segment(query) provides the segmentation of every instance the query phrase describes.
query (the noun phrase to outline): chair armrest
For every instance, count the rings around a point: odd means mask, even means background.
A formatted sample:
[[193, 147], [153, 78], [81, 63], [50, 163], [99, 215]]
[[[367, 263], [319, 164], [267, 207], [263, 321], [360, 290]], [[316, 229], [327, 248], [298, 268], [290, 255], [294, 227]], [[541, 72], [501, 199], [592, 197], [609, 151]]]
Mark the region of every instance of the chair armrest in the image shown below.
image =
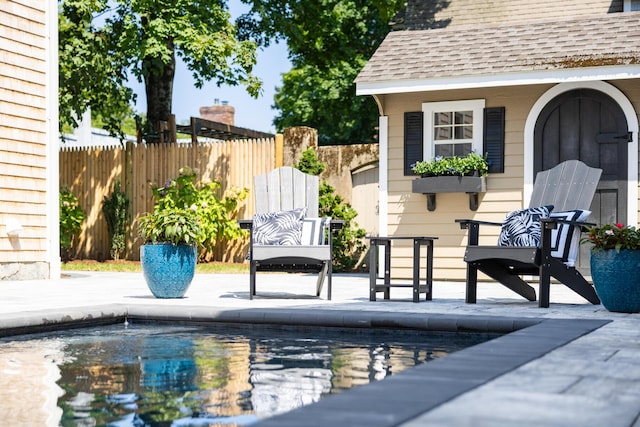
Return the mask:
[[253, 220], [238, 220], [238, 223], [241, 229], [246, 230], [252, 230]]
[[[344, 228], [345, 222], [344, 220], [331, 220], [329, 226], [331, 231], [332, 230], [339, 230], [343, 228]], [[238, 220], [238, 223], [241, 229], [250, 230], [252, 229], [253, 221], [251, 220]]]
[[456, 219], [455, 222], [460, 224], [460, 228], [463, 229], [468, 229], [472, 224], [475, 225], [481, 225], [498, 226], [502, 227], [502, 223], [485, 221], [481, 221], [468, 219]]
[[461, 229], [468, 229], [468, 246], [477, 246], [479, 242], [479, 234], [480, 225], [497, 226], [502, 226], [502, 223], [484, 221], [480, 221], [468, 219], [456, 219], [455, 222], [459, 223]]
[[580, 228], [581, 231], [586, 231], [586, 227], [596, 226], [597, 224], [589, 222], [578, 221], [572, 220], [567, 220], [559, 218], [542, 218], [540, 221], [545, 228], [553, 229], [557, 228], [557, 224], [566, 224], [575, 226]]

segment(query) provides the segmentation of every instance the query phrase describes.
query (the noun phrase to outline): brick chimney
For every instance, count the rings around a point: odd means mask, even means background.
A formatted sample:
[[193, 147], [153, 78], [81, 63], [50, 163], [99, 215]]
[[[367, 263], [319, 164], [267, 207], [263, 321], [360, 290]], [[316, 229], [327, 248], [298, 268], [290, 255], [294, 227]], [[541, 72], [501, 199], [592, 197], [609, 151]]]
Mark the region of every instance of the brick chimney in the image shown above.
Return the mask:
[[235, 108], [229, 105], [228, 106], [228, 101], [222, 101], [220, 104], [220, 100], [216, 98], [213, 106], [203, 106], [199, 109], [201, 118], [209, 120], [234, 126], [234, 122]]

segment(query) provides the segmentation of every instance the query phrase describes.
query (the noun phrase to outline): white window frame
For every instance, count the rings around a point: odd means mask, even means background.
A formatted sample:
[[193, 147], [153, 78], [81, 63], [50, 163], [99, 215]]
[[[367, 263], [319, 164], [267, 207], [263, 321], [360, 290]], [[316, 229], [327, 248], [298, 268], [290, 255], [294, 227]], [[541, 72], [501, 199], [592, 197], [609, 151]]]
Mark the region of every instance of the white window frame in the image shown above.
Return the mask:
[[434, 121], [433, 119], [434, 113], [444, 112], [469, 111], [473, 111], [473, 127], [472, 150], [477, 153], [482, 154], [483, 148], [483, 135], [485, 99], [476, 99], [474, 100], [432, 102], [422, 103], [422, 109], [424, 118], [423, 153], [424, 160], [431, 160], [434, 156]]
[[[638, 0], [624, 0], [623, 7], [623, 11], [626, 12], [635, 11], [640, 10], [640, 1]], [[631, 6], [635, 6], [635, 8], [633, 7]]]

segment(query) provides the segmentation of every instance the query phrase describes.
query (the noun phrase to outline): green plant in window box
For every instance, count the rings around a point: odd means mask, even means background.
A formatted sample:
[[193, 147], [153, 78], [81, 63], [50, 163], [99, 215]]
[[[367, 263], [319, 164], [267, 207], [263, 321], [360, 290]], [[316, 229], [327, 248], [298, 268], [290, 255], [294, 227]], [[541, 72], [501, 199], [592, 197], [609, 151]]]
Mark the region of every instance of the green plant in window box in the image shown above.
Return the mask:
[[419, 161], [412, 165], [413, 172], [423, 177], [436, 176], [467, 176], [472, 175], [477, 172], [478, 176], [485, 176], [488, 174], [489, 164], [485, 156], [472, 152], [464, 157], [455, 156], [449, 157], [438, 156], [429, 161]]

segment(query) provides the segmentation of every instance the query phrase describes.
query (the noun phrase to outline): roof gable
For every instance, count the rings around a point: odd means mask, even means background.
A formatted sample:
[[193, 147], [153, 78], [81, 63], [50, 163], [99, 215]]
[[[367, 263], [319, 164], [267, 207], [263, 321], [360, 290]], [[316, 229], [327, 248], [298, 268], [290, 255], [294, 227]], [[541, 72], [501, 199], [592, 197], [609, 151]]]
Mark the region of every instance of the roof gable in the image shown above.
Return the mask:
[[[356, 79], [359, 94], [387, 93], [407, 91], [413, 86], [429, 86], [438, 80], [451, 81], [457, 80], [459, 88], [470, 87], [484, 80], [487, 87], [492, 81], [510, 79], [515, 82], [517, 76], [530, 75], [530, 81], [534, 74], [549, 73], [584, 75], [584, 69], [608, 69], [610, 74], [615, 69], [627, 78], [640, 76], [640, 12], [607, 14], [603, 16], [542, 22], [527, 24], [474, 27], [469, 26], [427, 30], [390, 32]], [[382, 90], [386, 86], [394, 86], [396, 90]]]

